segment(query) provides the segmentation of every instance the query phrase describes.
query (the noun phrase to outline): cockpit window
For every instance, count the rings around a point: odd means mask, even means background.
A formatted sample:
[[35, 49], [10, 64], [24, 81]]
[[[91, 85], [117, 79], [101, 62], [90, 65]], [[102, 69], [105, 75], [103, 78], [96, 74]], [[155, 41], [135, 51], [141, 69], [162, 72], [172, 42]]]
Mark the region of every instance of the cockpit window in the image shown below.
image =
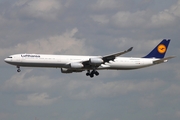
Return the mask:
[[13, 58], [9, 56], [8, 58]]

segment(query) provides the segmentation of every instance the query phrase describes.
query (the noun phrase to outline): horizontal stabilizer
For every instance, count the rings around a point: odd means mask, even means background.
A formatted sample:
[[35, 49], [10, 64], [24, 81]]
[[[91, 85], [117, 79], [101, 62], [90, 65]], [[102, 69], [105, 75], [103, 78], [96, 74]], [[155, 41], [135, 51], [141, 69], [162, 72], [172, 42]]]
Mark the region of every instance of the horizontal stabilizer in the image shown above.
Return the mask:
[[172, 57], [167, 57], [162, 59], [153, 61], [153, 64], [159, 64], [164, 62], [168, 62], [166, 61], [175, 57], [176, 56], [170, 56]]

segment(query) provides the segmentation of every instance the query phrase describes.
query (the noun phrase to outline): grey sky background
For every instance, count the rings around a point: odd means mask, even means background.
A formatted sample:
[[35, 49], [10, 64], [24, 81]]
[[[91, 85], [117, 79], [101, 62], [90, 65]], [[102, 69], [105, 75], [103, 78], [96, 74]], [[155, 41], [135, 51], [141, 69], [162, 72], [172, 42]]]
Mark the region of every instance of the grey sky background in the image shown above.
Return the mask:
[[[180, 67], [179, 63], [180, 43], [180, 0], [173, 0], [169, 1], [159, 0], [102, 0], [0, 0], [0, 58], [0, 120], [98, 120], [171, 120], [180, 120]], [[142, 57], [148, 53], [164, 38], [170, 38], [171, 42], [168, 50], [166, 56], [176, 55], [177, 57], [164, 64], [138, 70], [128, 71], [100, 71], [100, 76], [93, 78], [86, 77], [84, 73], [62, 74], [60, 69], [36, 68], [23, 68], [21, 73], [16, 73], [16, 67], [8, 65], [4, 62], [4, 58], [12, 54], [21, 53], [35, 53], [58, 54], [89, 55], [104, 55], [125, 50], [132, 46], [134, 47], [133, 51], [123, 56]]]

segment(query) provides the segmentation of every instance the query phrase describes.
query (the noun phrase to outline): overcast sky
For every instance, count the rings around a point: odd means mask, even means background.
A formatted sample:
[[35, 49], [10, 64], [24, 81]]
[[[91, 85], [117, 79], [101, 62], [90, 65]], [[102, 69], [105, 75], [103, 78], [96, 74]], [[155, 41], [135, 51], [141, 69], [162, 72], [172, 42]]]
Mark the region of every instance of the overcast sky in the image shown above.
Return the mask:
[[[0, 0], [0, 94], [0, 120], [95, 120], [180, 120], [180, 66], [179, 62], [180, 44], [180, 0], [86, 0]], [[100, 71], [100, 76], [92, 78], [86, 77], [85, 73], [62, 74], [60, 69], [46, 68], [21, 68], [21, 73], [16, 72], [16, 67], [9, 65], [4, 62], [4, 58], [12, 54], [21, 53], [35, 53], [58, 54], [89, 55], [105, 55], [125, 50], [133, 46], [133, 51], [122, 56], [137, 57], [141, 57], [149, 53], [163, 38], [172, 39], [168, 50], [166, 56], [176, 55], [177, 57], [164, 64], [138, 70], [126, 71]]]

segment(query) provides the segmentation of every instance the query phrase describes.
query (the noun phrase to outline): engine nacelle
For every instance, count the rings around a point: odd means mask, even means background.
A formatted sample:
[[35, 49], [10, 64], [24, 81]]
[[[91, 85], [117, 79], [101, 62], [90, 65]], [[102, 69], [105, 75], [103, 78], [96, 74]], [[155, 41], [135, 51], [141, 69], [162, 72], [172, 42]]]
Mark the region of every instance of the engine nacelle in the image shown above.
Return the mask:
[[69, 73], [78, 72], [82, 72], [84, 70], [74, 70], [66, 68], [61, 68], [61, 72], [64, 73]]
[[99, 65], [103, 63], [104, 61], [100, 58], [90, 58], [89, 61], [90, 64], [93, 65]]
[[64, 73], [72, 73], [73, 71], [66, 68], [61, 68], [61, 72]]
[[70, 63], [70, 68], [81, 68], [85, 66], [81, 63]]

